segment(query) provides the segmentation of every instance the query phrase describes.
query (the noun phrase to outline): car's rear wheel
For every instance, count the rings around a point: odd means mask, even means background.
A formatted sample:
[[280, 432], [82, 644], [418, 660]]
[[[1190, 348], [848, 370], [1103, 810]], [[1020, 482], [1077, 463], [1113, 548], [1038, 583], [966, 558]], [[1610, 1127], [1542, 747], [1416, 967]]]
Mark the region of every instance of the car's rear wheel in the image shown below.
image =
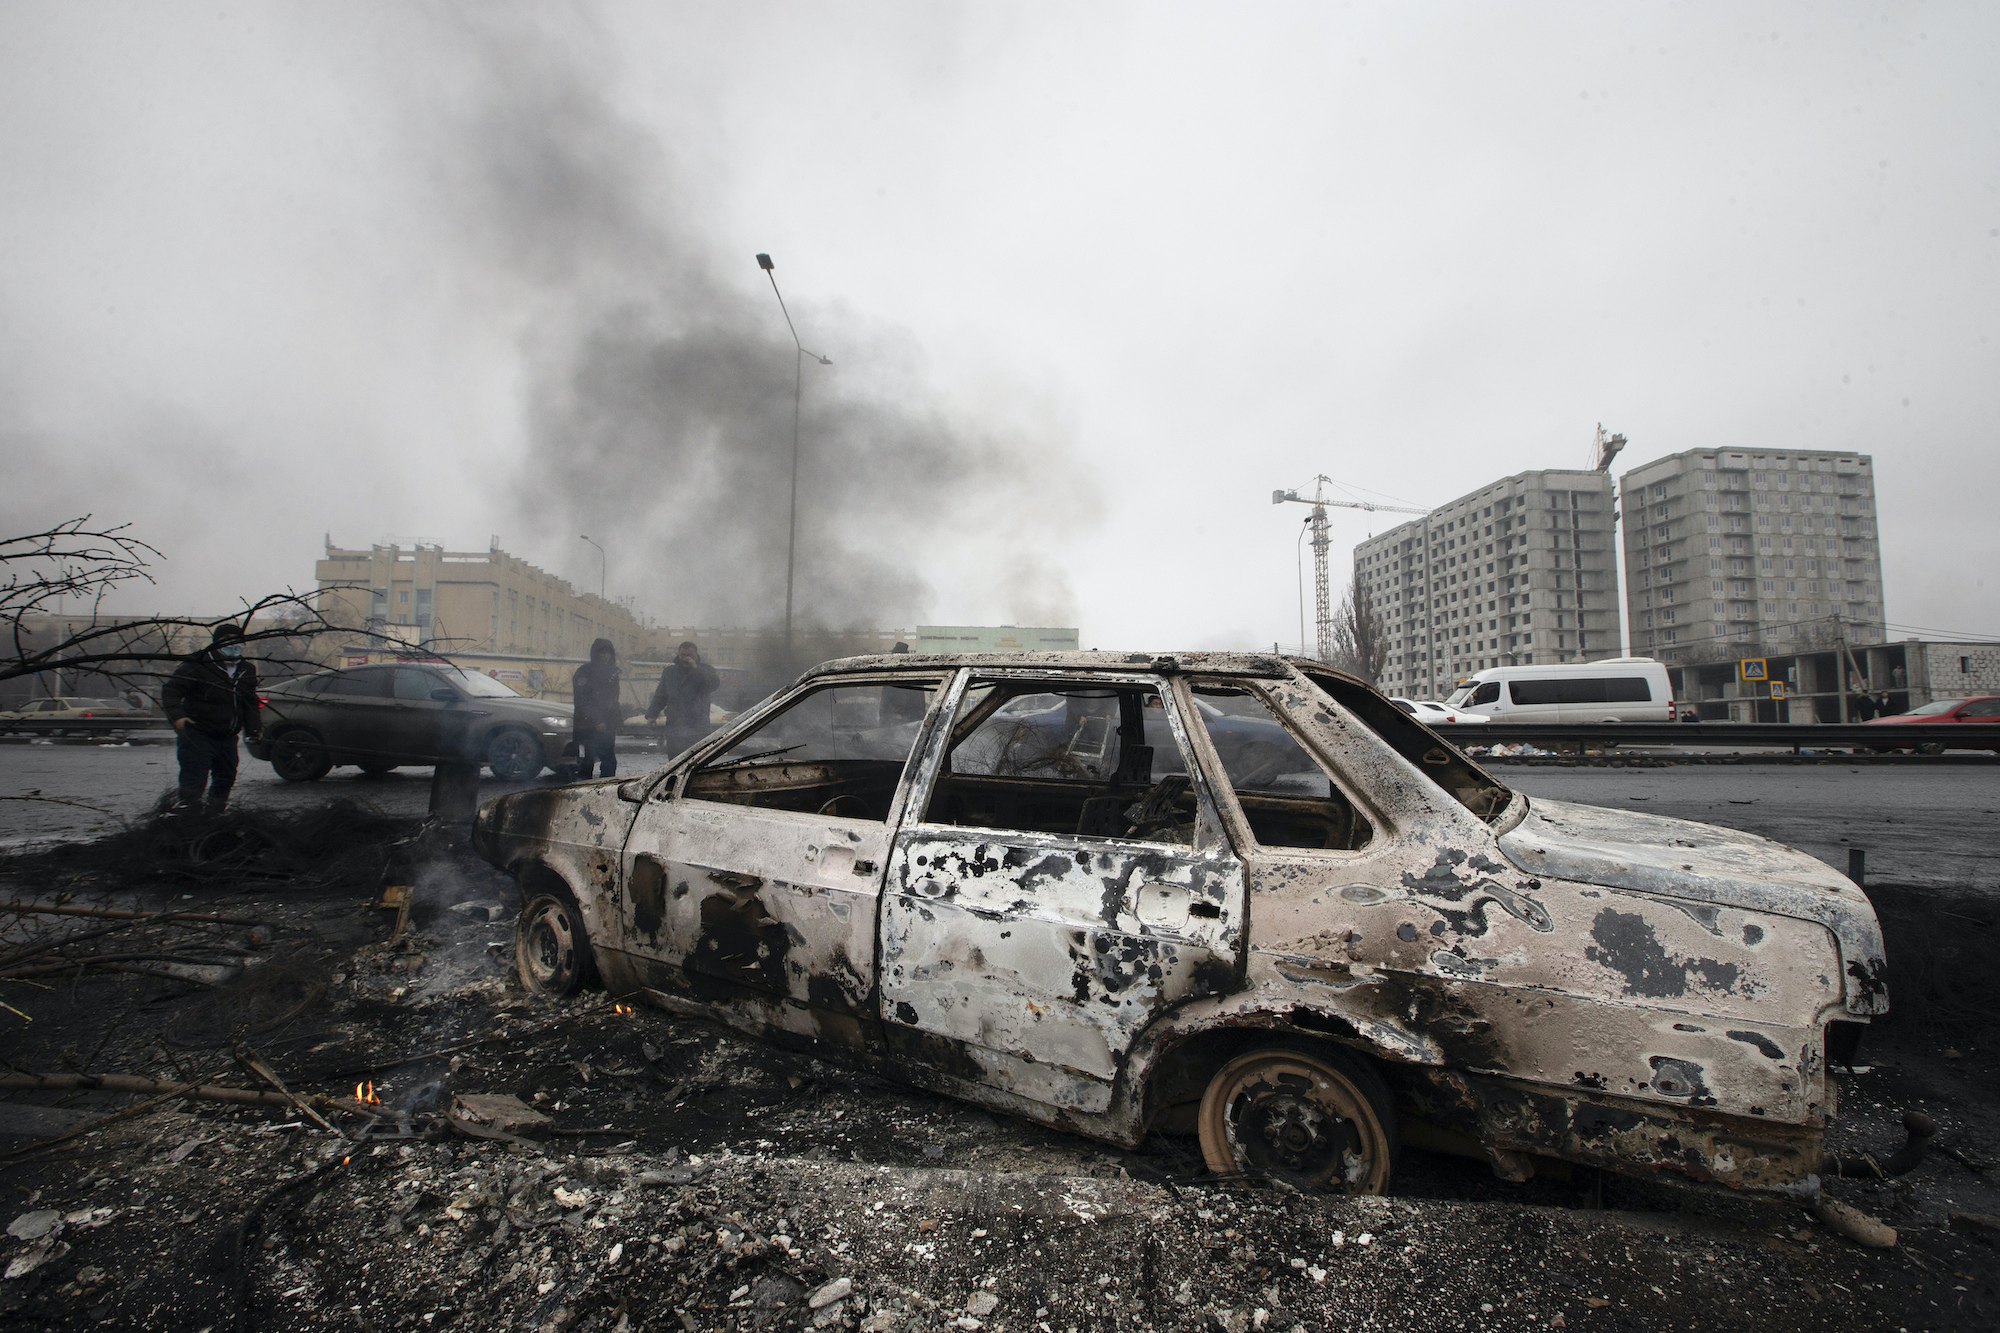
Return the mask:
[[1926, 742], [1918, 746], [1919, 752], [1925, 755], [1943, 755], [1946, 748], [1942, 742]]
[[510, 728], [496, 733], [489, 739], [486, 752], [486, 762], [495, 778], [504, 781], [527, 781], [538, 775], [544, 765], [541, 742], [526, 731]]
[[1298, 1189], [1364, 1194], [1384, 1193], [1394, 1172], [1399, 1146], [1393, 1102], [1379, 1075], [1363, 1063], [1338, 1052], [1270, 1048], [1250, 1052], [1228, 1061], [1210, 1080], [1198, 1113], [1199, 1136], [1207, 1166], [1217, 1174], [1279, 1180]]
[[358, 766], [365, 775], [372, 776], [379, 776], [395, 770], [399, 766], [392, 762], [377, 760], [361, 761]]
[[517, 923], [517, 971], [524, 988], [547, 999], [564, 999], [574, 995], [595, 981], [594, 960], [579, 908], [566, 886], [528, 887], [524, 892], [525, 902]]
[[331, 760], [321, 739], [310, 731], [299, 729], [283, 733], [271, 741], [269, 762], [280, 779], [291, 782], [313, 781], [324, 777], [331, 767]]

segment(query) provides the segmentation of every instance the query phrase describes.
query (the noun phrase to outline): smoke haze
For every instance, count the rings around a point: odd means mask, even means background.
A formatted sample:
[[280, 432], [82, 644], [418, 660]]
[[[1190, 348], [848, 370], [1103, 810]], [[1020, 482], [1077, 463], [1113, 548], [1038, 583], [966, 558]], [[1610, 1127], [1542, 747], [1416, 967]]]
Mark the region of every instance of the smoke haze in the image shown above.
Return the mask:
[[[534, 325], [526, 334], [527, 450], [512, 491], [520, 523], [556, 547], [584, 532], [607, 548], [621, 587], [644, 588], [643, 603], [673, 625], [772, 625], [784, 608], [798, 350], [747, 246], [708, 237], [667, 146], [623, 117], [600, 91], [588, 46], [529, 26], [482, 32], [468, 113], [432, 125], [431, 156], [453, 166], [441, 196], [461, 228], [536, 299]], [[803, 345], [833, 362], [806, 357], [800, 395], [796, 623], [825, 628], [912, 625], [934, 609], [928, 569], [977, 570], [1015, 623], [1074, 623], [1076, 608], [1066, 577], [1049, 556], [1098, 514], [1089, 470], [1072, 466], [1073, 442], [1054, 432], [1002, 434], [957, 414], [928, 380], [915, 339], [847, 308], [789, 295]], [[1051, 504], [1046, 481], [1062, 467], [1064, 504]]]

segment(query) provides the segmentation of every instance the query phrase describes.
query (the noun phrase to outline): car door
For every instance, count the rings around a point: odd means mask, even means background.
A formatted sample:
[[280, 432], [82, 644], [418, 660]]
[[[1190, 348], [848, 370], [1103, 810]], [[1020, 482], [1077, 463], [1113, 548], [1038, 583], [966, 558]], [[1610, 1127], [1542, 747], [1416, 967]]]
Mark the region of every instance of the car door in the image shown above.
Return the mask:
[[619, 941], [653, 989], [693, 999], [734, 1018], [856, 1045], [871, 1042], [877, 903], [893, 825], [909, 783], [912, 755], [945, 673], [899, 674], [810, 684], [753, 717], [676, 779], [660, 783], [635, 820], [623, 854]]
[[393, 667], [371, 666], [339, 671], [307, 708], [312, 724], [334, 755], [374, 761], [387, 755], [391, 739], [390, 713]]
[[[1162, 1014], [1192, 998], [1234, 990], [1241, 974], [1245, 906], [1243, 869], [1229, 847], [1204, 780], [1188, 766], [1187, 725], [1157, 676], [992, 672], [973, 678], [933, 729], [921, 787], [891, 852], [881, 911], [880, 1016], [891, 1053], [962, 1091], [989, 1089], [1079, 1113], [1104, 1111], [1134, 1039]], [[1054, 695], [1064, 706], [1021, 713], [1006, 708], [1015, 697]]]
[[383, 741], [389, 758], [408, 763], [434, 762], [440, 754], [443, 715], [447, 709], [458, 705], [433, 698], [434, 693], [444, 691], [457, 700], [457, 692], [432, 672], [417, 667], [399, 666], [393, 669], [391, 705], [385, 714]]

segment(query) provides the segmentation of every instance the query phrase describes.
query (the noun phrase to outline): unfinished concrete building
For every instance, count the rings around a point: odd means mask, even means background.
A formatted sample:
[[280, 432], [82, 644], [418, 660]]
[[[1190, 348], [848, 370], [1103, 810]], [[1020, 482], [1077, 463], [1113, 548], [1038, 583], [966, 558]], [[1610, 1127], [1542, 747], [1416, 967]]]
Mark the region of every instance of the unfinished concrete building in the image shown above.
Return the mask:
[[1620, 481], [1632, 650], [1673, 664], [1721, 660], [1886, 642], [1871, 457], [1850, 452], [1696, 449], [1660, 459], [1624, 473]]
[[1554, 469], [1524, 472], [1499, 480], [1356, 546], [1355, 570], [1384, 621], [1391, 644], [1380, 684], [1389, 694], [1441, 699], [1464, 676], [1487, 667], [1585, 661], [1620, 655], [1611, 477], [1606, 471]]

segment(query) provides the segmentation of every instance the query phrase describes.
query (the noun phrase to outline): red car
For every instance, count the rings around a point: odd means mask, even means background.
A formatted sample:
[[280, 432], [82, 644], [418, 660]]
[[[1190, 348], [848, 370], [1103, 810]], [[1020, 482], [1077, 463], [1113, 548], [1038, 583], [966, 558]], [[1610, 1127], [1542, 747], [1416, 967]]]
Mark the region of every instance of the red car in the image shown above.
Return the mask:
[[[1909, 725], [1942, 725], [1964, 723], [2000, 724], [2000, 696], [1981, 696], [1969, 698], [1935, 700], [1907, 713], [1870, 719], [1870, 724]], [[1943, 739], [1915, 747], [1925, 753], [1941, 753], [1952, 742]], [[1887, 746], [1880, 749], [1908, 749], [1908, 746]]]

